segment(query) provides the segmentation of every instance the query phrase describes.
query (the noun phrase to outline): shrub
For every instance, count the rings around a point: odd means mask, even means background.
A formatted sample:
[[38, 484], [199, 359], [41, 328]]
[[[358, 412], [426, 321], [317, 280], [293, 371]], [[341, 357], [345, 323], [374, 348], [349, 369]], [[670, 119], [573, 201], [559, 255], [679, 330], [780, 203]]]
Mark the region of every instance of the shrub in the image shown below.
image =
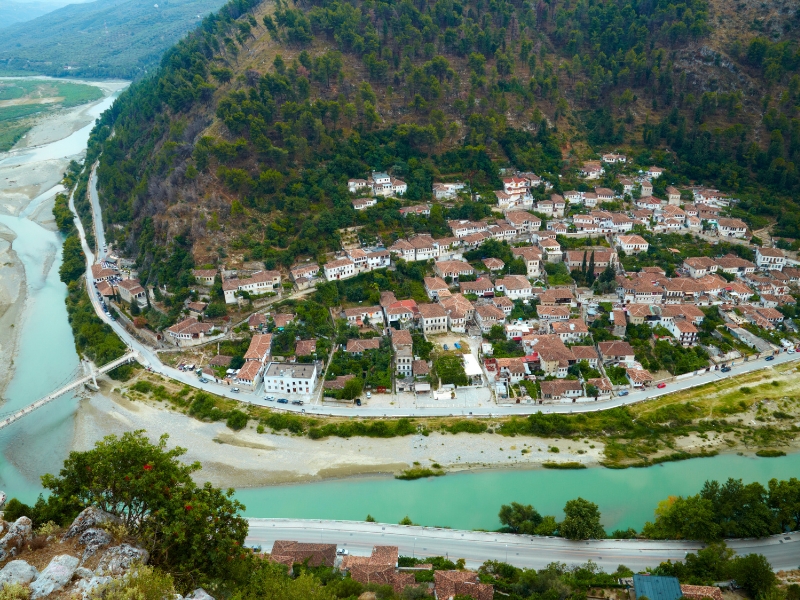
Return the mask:
[[243, 429], [247, 424], [249, 419], [247, 414], [239, 410], [235, 409], [229, 412], [226, 423], [227, 427], [237, 431]]

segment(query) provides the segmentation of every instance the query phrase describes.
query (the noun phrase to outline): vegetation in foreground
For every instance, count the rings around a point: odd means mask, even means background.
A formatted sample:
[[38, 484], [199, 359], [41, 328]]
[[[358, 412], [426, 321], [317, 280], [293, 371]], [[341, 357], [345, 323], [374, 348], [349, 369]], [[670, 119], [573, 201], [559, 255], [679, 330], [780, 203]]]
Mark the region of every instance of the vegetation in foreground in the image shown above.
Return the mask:
[[[29, 515], [38, 531], [53, 531], [70, 524], [83, 508], [94, 505], [121, 518], [123, 524], [114, 534], [150, 551], [150, 565], [136, 567], [137, 576], [114, 581], [97, 592], [93, 598], [156, 600], [203, 586], [216, 597], [240, 600], [326, 600], [359, 598], [366, 590], [385, 600], [418, 600], [426, 597], [427, 583], [432, 581], [435, 569], [464, 569], [464, 559], [399, 557], [401, 568], [427, 563], [433, 568], [415, 572], [415, 585], [407, 586], [398, 596], [389, 586], [359, 584], [335, 569], [296, 564], [290, 577], [285, 567], [267, 561], [243, 547], [249, 526], [240, 513], [246, 508], [232, 498], [233, 490], [223, 491], [208, 484], [198, 485], [192, 479], [200, 464], [185, 465], [179, 459], [184, 449], [168, 449], [166, 435], [153, 445], [141, 430], [97, 442], [93, 450], [70, 453], [58, 476], [44, 475], [41, 481], [50, 494], [46, 500], [41, 496], [33, 507], [11, 498], [4, 509], [7, 520]], [[593, 563], [571, 566], [554, 563], [542, 570], [520, 569], [504, 562], [487, 561], [479, 568], [480, 581], [494, 585], [498, 591], [514, 599], [557, 600], [585, 600], [588, 589], [614, 587], [619, 577], [630, 577], [634, 573], [621, 564], [615, 573], [606, 574]], [[734, 577], [751, 597], [760, 600], [797, 600], [798, 586], [781, 589], [768, 562], [760, 554], [737, 557], [721, 542], [689, 555], [680, 563], [664, 563], [654, 568], [652, 573], [677, 576], [682, 583], [705, 584]], [[564, 521], [556, 527], [572, 539], [596, 538], [602, 533], [597, 506], [580, 498], [566, 503]], [[522, 532], [555, 519], [538, 515], [531, 507], [514, 504], [501, 508], [500, 517], [507, 526]], [[22, 557], [34, 548], [22, 549]]]

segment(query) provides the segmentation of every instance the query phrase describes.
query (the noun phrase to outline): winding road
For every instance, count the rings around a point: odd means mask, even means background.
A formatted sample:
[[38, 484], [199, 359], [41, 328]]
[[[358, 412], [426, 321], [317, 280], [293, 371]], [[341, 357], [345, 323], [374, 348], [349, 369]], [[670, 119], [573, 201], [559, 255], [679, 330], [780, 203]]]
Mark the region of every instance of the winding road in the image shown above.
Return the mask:
[[[317, 543], [333, 543], [355, 555], [369, 555], [374, 545], [398, 545], [401, 555], [419, 557], [446, 556], [453, 560], [464, 558], [469, 567], [475, 568], [487, 560], [499, 560], [520, 567], [540, 569], [553, 562], [580, 564], [591, 560], [608, 572], [613, 572], [621, 563], [635, 570], [653, 567], [666, 560], [683, 560], [686, 554], [704, 547], [701, 542], [679, 541], [618, 540], [573, 541], [552, 537], [542, 537], [363, 522], [279, 519], [249, 519], [248, 545], [259, 545], [268, 552], [275, 540], [292, 540]], [[761, 539], [728, 540], [727, 545], [741, 555], [755, 553], [764, 555], [775, 570], [796, 569], [800, 563], [800, 531]]]
[[[734, 376], [794, 361], [800, 360], [800, 353], [790, 354], [784, 352], [778, 355], [770, 363], [760, 358], [735, 364], [729, 372], [711, 371], [670, 383], [663, 389], [653, 388], [641, 391], [632, 391], [626, 396], [615, 396], [611, 400], [542, 405], [530, 404], [510, 404], [463, 408], [443, 407], [417, 407], [331, 406], [313, 403], [302, 406], [280, 405], [265, 401], [262, 395], [244, 390], [238, 393], [232, 392], [232, 387], [212, 382], [201, 383], [195, 374], [181, 371], [162, 363], [155, 350], [139, 341], [125, 329], [121, 323], [111, 320], [105, 313], [101, 302], [93, 292], [89, 295], [98, 317], [111, 327], [127, 345], [138, 353], [140, 362], [155, 372], [195, 388], [238, 401], [285, 411], [327, 416], [394, 417], [472, 416], [481, 417], [523, 416], [539, 412], [563, 414], [598, 411], [638, 403], [671, 393], [688, 389]], [[96, 163], [92, 168], [89, 186], [95, 233], [101, 253], [104, 241], [102, 215], [97, 190]], [[90, 267], [95, 261], [95, 256], [87, 244], [84, 230], [75, 210], [73, 200], [71, 196], [70, 207], [76, 216], [75, 222], [87, 260], [86, 278], [88, 290], [95, 289]]]

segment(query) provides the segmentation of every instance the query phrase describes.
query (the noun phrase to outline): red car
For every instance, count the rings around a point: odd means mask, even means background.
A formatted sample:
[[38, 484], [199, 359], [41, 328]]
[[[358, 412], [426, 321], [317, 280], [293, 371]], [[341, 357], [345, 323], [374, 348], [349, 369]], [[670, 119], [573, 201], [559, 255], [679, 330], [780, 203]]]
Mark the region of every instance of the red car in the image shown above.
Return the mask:
[[666, 387], [666, 383], [662, 383], [664, 382], [657, 384], [657, 388], [662, 389]]

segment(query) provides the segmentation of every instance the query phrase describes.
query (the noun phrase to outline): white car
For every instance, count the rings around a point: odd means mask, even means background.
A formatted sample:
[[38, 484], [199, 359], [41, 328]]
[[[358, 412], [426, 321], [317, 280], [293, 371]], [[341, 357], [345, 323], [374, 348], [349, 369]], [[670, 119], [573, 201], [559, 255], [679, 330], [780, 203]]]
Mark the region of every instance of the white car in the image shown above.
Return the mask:
[[793, 354], [797, 351], [793, 348], [789, 348], [787, 351], [788, 354]]
[[343, 548], [337, 550], [337, 555], [344, 556], [348, 555], [349, 553], [347, 549], [343, 549]]

